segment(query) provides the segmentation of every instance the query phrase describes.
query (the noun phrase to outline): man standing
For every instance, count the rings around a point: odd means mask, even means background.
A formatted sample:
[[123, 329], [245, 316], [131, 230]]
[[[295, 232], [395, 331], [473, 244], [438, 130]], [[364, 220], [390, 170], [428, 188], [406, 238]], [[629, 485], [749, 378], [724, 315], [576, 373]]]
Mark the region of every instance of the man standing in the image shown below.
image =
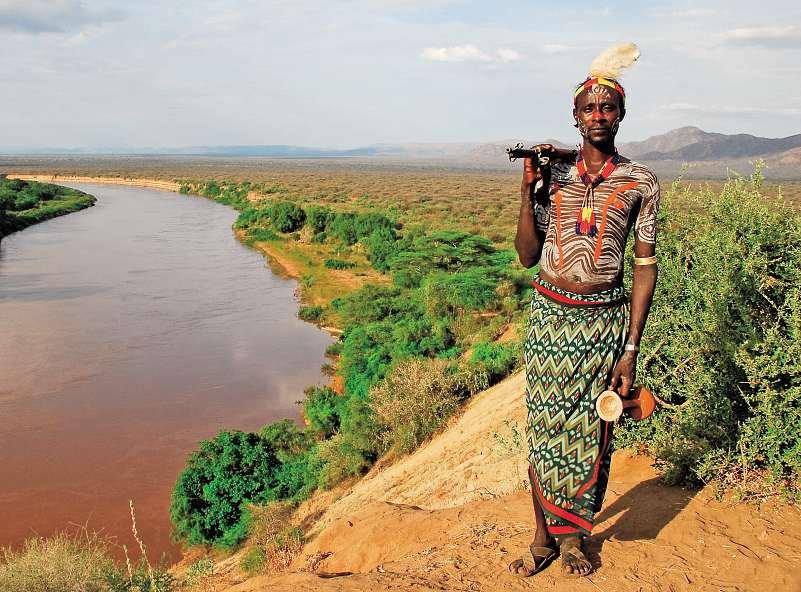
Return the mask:
[[[634, 382], [637, 356], [657, 277], [655, 250], [656, 217], [660, 198], [656, 176], [647, 168], [616, 153], [615, 136], [625, 115], [625, 91], [616, 79], [621, 68], [630, 65], [640, 55], [635, 45], [629, 44], [612, 47], [597, 58], [587, 79], [575, 88], [573, 117], [584, 142], [574, 160], [544, 166], [527, 158], [525, 162], [521, 193], [522, 198], [515, 244], [521, 263], [528, 268], [540, 262], [524, 348], [527, 382], [529, 469], [536, 526], [535, 538], [530, 548], [533, 560], [517, 559], [509, 567], [516, 575], [534, 575], [561, 554], [563, 572], [568, 575], [587, 575], [593, 569], [584, 552], [583, 538], [591, 533], [595, 514], [600, 510], [607, 485], [612, 445], [612, 425], [600, 419], [595, 409], [595, 398], [609, 387], [625, 398]], [[633, 283], [630, 304], [622, 286], [625, 247], [631, 229], [634, 235]], [[546, 155], [552, 147], [544, 145], [540, 147]]]

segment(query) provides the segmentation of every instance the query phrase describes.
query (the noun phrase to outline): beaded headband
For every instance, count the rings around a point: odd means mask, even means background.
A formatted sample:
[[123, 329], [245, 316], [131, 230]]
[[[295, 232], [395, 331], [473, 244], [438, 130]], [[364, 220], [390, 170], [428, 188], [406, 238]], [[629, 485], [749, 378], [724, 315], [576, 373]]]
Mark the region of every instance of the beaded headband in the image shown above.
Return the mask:
[[588, 90], [597, 85], [602, 85], [613, 89], [620, 94], [621, 98], [625, 100], [625, 92], [622, 86], [617, 81], [602, 77], [590, 77], [578, 85], [577, 86], [574, 92], [574, 105], [576, 104], [578, 97], [584, 90]]

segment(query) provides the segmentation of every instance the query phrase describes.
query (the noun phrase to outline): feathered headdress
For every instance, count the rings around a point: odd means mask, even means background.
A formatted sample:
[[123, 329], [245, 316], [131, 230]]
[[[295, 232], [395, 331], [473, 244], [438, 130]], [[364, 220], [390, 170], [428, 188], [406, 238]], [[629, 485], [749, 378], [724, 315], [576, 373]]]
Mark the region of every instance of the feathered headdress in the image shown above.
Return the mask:
[[574, 97], [574, 103], [582, 91], [597, 84], [607, 86], [616, 90], [625, 99], [625, 91], [618, 81], [624, 69], [630, 67], [640, 56], [640, 49], [633, 43], [621, 43], [610, 46], [599, 54], [593, 61], [590, 67], [589, 77], [575, 88]]

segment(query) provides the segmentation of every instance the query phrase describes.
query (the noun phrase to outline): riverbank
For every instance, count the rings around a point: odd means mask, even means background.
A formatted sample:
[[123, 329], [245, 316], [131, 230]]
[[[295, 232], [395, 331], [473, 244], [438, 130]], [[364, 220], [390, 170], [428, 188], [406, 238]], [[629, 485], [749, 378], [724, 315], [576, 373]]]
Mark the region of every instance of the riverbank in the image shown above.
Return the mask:
[[43, 221], [69, 214], [92, 206], [97, 202], [94, 197], [83, 192], [53, 184], [10, 178], [0, 175], [0, 240], [7, 235]]
[[[326, 259], [336, 255], [331, 249], [321, 245], [314, 245], [276, 236], [276, 240], [252, 242], [251, 246], [264, 255], [272, 271], [279, 275], [297, 280], [299, 284], [296, 293], [302, 305], [325, 306], [334, 299], [356, 289], [365, 283], [387, 283], [387, 277], [375, 272], [364, 257], [355, 257], [353, 269], [343, 270], [329, 269], [320, 264]], [[86, 183], [151, 188], [180, 193], [185, 185], [179, 182], [152, 178], [98, 176], [59, 174], [32, 174], [9, 172], [6, 178], [48, 183]], [[341, 332], [335, 325], [334, 319], [326, 319], [323, 329], [335, 335]], [[269, 197], [250, 190], [246, 196], [249, 201], [256, 203]], [[239, 241], [248, 244], [246, 233], [242, 231], [235, 231]]]
[[124, 177], [105, 177], [72, 175], [50, 174], [32, 174], [8, 173], [7, 178], [58, 184], [59, 183], [93, 183], [153, 188], [179, 192], [182, 184], [176, 182], [153, 179], [132, 178]]

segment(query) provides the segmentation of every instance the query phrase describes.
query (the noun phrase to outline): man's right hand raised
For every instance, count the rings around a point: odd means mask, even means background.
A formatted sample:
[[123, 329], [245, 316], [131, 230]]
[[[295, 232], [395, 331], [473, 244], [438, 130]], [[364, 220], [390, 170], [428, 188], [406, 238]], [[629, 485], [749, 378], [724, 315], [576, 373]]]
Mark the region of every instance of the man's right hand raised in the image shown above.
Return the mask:
[[525, 158], [524, 160], [522, 184], [521, 185], [521, 197], [523, 198], [530, 199], [532, 190], [538, 180], [541, 179], [541, 172], [539, 166], [533, 162], [535, 160], [531, 158]]
[[[524, 166], [523, 178], [521, 186], [521, 196], [530, 199], [533, 186], [542, 178], [542, 172], [538, 162], [534, 162], [534, 158], [523, 158]], [[554, 146], [550, 144], [540, 144], [535, 146], [542, 150], [543, 156], [548, 156], [554, 150]]]

